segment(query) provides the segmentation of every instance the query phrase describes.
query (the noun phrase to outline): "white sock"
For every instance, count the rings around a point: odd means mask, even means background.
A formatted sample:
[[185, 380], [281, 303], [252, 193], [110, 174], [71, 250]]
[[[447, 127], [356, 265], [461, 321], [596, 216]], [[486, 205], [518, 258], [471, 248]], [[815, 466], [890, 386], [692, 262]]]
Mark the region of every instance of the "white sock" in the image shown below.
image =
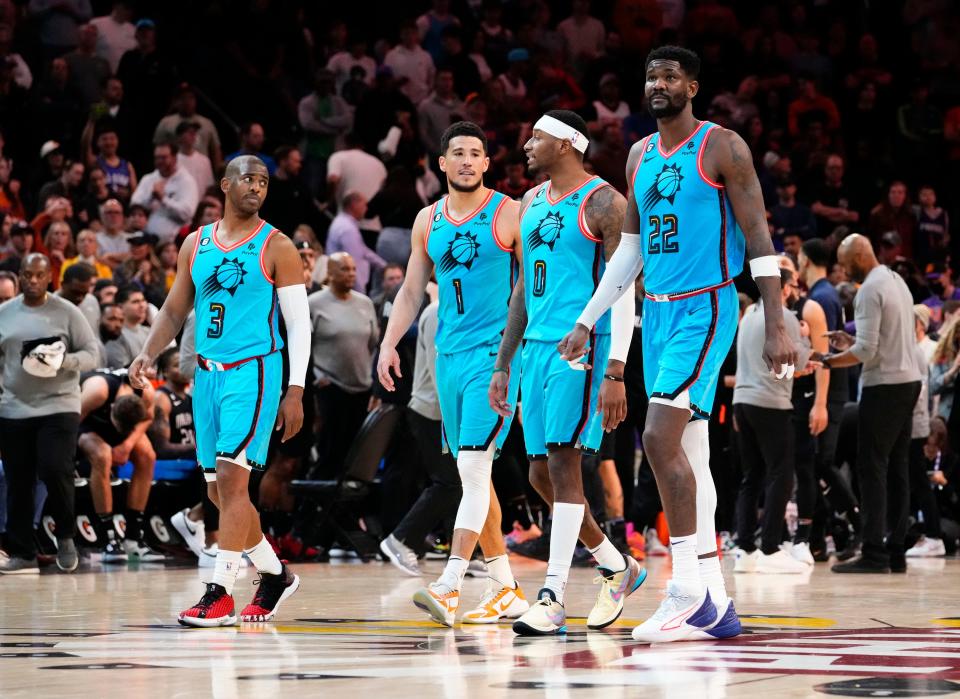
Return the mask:
[[603, 541], [596, 547], [592, 549], [588, 549], [595, 559], [600, 567], [608, 570], [612, 572], [618, 572], [624, 570], [627, 564], [624, 557], [605, 535]]
[[570, 568], [585, 510], [584, 504], [579, 504], [556, 502], [553, 509], [552, 527], [550, 537], [550, 553], [544, 587], [551, 590], [555, 595], [557, 602], [562, 603]]
[[509, 563], [508, 555], [506, 553], [499, 556], [485, 559], [488, 569], [488, 577], [499, 586], [515, 587], [516, 582]]
[[272, 575], [279, 575], [282, 571], [282, 564], [274, 550], [265, 537], [262, 537], [259, 543], [251, 549], [246, 549], [245, 552], [250, 560], [259, 572]]
[[242, 552], [238, 551], [228, 551], [220, 548], [217, 554], [213, 576], [210, 582], [223, 586], [228, 594], [232, 594], [236, 579], [239, 571]]
[[696, 547], [697, 535], [696, 533], [685, 536], [675, 536], [671, 535], [672, 575], [673, 582], [689, 594], [701, 594], [703, 589], [699, 574], [697, 552]]
[[718, 607], [722, 607], [726, 604], [728, 597], [721, 568], [719, 556], [714, 556], [707, 558], [699, 559], [699, 574], [701, 582], [708, 590], [712, 601]]
[[452, 590], [459, 591], [462, 586], [463, 580], [469, 561], [458, 556], [450, 556], [443, 572], [437, 582], [446, 586]]

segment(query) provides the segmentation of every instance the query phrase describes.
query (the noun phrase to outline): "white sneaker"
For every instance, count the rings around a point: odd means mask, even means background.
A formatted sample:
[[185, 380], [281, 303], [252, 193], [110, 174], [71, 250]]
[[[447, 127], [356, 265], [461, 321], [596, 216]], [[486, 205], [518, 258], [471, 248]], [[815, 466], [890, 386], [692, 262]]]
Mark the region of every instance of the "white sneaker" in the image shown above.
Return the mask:
[[647, 572], [636, 560], [629, 556], [624, 556], [627, 565], [622, 571], [612, 572], [606, 569], [598, 568], [599, 575], [594, 579], [594, 584], [600, 583], [600, 588], [595, 605], [588, 616], [587, 625], [589, 629], [594, 630], [604, 629], [618, 619], [622, 612], [624, 606], [625, 598], [634, 592], [646, 580]]
[[[211, 568], [215, 567], [217, 555], [219, 550], [218, 544], [214, 543], [209, 547], [204, 547], [198, 559], [198, 567], [203, 568]], [[240, 561], [240, 568], [248, 567], [249, 563], [247, 555], [244, 553]]]
[[463, 624], [494, 624], [503, 619], [516, 619], [528, 611], [530, 607], [517, 581], [513, 587], [503, 586], [488, 579], [488, 585], [476, 608], [468, 611], [464, 614], [461, 620]]
[[710, 598], [708, 591], [692, 594], [683, 590], [671, 580], [667, 586], [667, 594], [655, 614], [632, 630], [632, 638], [638, 642], [652, 643], [669, 642], [689, 639], [697, 632], [710, 627], [717, 621], [717, 610]]
[[735, 560], [734, 573], [752, 573], [756, 572], [756, 566], [760, 553], [759, 548], [749, 553], [740, 548], [736, 548], [734, 551]]
[[758, 550], [759, 555], [756, 561], [755, 572], [765, 574], [801, 574], [809, 571], [810, 569], [808, 565], [796, 559], [784, 550], [780, 550], [767, 556]]
[[800, 562], [811, 567], [815, 564], [808, 542], [794, 543], [789, 552], [791, 557]]
[[547, 588], [542, 588], [538, 594], [538, 600], [518, 619], [514, 623], [512, 627], [516, 634], [524, 636], [535, 636], [565, 634], [567, 630], [566, 623], [565, 608], [561, 603], [557, 602], [553, 591]]
[[450, 628], [454, 625], [456, 613], [459, 605], [459, 590], [454, 590], [443, 584], [435, 582], [426, 587], [419, 590], [413, 595], [413, 601], [416, 606], [429, 614], [433, 620]]
[[200, 559], [204, 547], [205, 537], [205, 526], [203, 521], [195, 522], [191, 521], [188, 516], [189, 508], [188, 508], [174, 514], [170, 519], [171, 524], [181, 537], [191, 551]]
[[645, 533], [645, 551], [647, 556], [666, 556], [670, 553], [668, 548], [661, 542], [655, 528], [648, 528]]
[[158, 562], [166, 560], [166, 555], [161, 552], [154, 550], [143, 541], [135, 541], [128, 539], [124, 539], [122, 543], [123, 549], [126, 553], [129, 561], [152, 562]]
[[406, 546], [391, 534], [380, 542], [380, 550], [390, 563], [406, 574], [413, 577], [419, 577], [421, 573], [419, 567], [416, 552], [412, 549]]
[[926, 537], [921, 537], [916, 544], [905, 552], [905, 556], [910, 558], [933, 557], [938, 557], [946, 555], [944, 543], [942, 539], [938, 539]]

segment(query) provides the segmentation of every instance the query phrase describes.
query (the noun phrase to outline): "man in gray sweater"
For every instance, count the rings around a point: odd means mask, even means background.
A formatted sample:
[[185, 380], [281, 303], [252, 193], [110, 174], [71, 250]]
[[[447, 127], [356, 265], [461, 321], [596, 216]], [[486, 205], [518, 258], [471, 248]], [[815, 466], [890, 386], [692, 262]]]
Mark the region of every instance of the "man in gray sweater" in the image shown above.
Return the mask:
[[79, 563], [73, 537], [75, 532], [73, 471], [80, 412], [79, 372], [95, 368], [98, 349], [96, 338], [80, 310], [66, 299], [46, 292], [52, 276], [47, 256], [34, 252], [23, 259], [20, 275], [22, 293], [0, 306], [0, 355], [3, 391], [0, 395], [0, 450], [3, 454], [7, 489], [8, 518], [5, 545], [10, 558], [0, 564], [0, 574], [32, 573], [38, 570], [33, 528], [35, 486], [38, 474], [47, 486], [49, 507], [54, 517], [58, 542], [57, 565], [64, 571], [74, 571]]
[[[832, 566], [836, 573], [875, 573], [906, 572], [904, 546], [910, 497], [908, 463], [913, 409], [922, 388], [915, 353], [915, 324], [911, 294], [902, 278], [886, 266], [880, 265], [867, 238], [855, 233], [843, 240], [838, 250], [838, 260], [852, 280], [862, 284], [855, 298], [856, 339], [842, 331], [830, 332], [831, 344], [841, 352], [823, 356], [823, 365], [828, 368], [848, 367], [862, 362], [862, 388], [858, 417], [858, 445], [857, 468], [860, 484], [863, 527], [862, 556]], [[889, 521], [889, 536], [884, 540]]]

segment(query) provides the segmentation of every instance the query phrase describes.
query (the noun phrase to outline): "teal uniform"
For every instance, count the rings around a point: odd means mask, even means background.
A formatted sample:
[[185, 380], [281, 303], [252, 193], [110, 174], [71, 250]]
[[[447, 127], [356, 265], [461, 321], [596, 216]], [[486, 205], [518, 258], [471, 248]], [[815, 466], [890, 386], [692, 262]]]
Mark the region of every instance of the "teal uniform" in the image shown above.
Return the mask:
[[[436, 337], [436, 382], [442, 417], [444, 446], [456, 457], [460, 450], [485, 450], [495, 443], [498, 452], [507, 436], [512, 418], [504, 418], [490, 409], [487, 394], [508, 312], [509, 302], [517, 276], [515, 259], [512, 249], [504, 247], [496, 237], [495, 227], [503, 206], [509, 200], [505, 195], [492, 190], [479, 208], [462, 220], [455, 220], [448, 213], [446, 196], [431, 207], [429, 227], [424, 243], [427, 254], [433, 262], [439, 291], [438, 325]], [[519, 380], [519, 370], [511, 370], [507, 402], [515, 406]]]
[[281, 339], [278, 332], [278, 301], [275, 286], [265, 267], [264, 254], [269, 238], [278, 231], [265, 222], [245, 239], [227, 247], [217, 238], [217, 222], [198, 229], [190, 272], [195, 287], [196, 343], [198, 362], [193, 399], [198, 461], [206, 474], [215, 474], [217, 456], [235, 460], [242, 452], [251, 468], [264, 469], [271, 435], [274, 428], [282, 386]]
[[710, 181], [701, 167], [704, 146], [717, 125], [703, 121], [690, 136], [667, 153], [662, 150], [658, 133], [647, 137], [631, 184], [639, 212], [641, 243], [643, 247], [645, 295], [642, 318], [644, 375], [648, 396], [672, 400], [687, 390], [694, 418], [707, 419], [713, 404], [720, 368], [731, 347], [738, 325], [739, 305], [733, 280], [743, 269], [745, 241], [723, 184]]
[[593, 367], [585, 371], [574, 369], [560, 357], [556, 347], [593, 295], [605, 268], [603, 242], [589, 231], [585, 216], [585, 203], [598, 189], [610, 185], [598, 177], [593, 177], [554, 201], [549, 182], [539, 185], [521, 216], [525, 300], [528, 319], [522, 352], [521, 392], [525, 446], [530, 459], [545, 459], [550, 447], [575, 447], [596, 453], [602, 438], [602, 416], [595, 411], [610, 348], [610, 311], [604, 313], [591, 331], [587, 355], [583, 361]]

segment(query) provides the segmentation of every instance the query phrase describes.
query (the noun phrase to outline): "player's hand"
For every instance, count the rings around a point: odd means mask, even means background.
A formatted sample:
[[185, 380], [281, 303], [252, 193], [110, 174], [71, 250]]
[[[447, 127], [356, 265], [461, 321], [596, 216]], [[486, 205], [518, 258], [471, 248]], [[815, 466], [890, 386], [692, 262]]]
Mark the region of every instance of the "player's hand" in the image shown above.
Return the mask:
[[779, 379], [792, 378], [798, 361], [798, 353], [796, 347], [783, 326], [767, 328], [763, 352], [763, 357], [768, 369]]
[[124, 465], [129, 459], [130, 454], [132, 450], [132, 445], [128, 445], [125, 442], [111, 448], [113, 465]]
[[395, 348], [382, 345], [380, 349], [379, 357], [377, 365], [377, 372], [380, 383], [387, 390], [392, 392], [396, 390], [393, 378], [390, 373], [392, 369], [397, 378], [402, 378], [399, 356]]
[[509, 382], [509, 373], [505, 371], [496, 371], [492, 374], [488, 392], [488, 399], [490, 407], [498, 414], [504, 417], [511, 417], [512, 406], [507, 401]]
[[615, 429], [625, 419], [627, 411], [625, 388], [624, 382], [604, 379], [600, 388], [597, 405], [597, 413], [603, 412], [602, 427], [605, 432], [609, 432]]
[[811, 436], [818, 436], [825, 430], [828, 424], [828, 412], [826, 406], [815, 404], [812, 408], [809, 415], [809, 427]]
[[829, 339], [830, 345], [841, 351], [845, 351], [854, 345], [856, 341], [855, 338], [848, 333], [842, 330], [838, 330], [834, 331], [830, 331], [824, 334]]
[[578, 323], [558, 344], [557, 348], [563, 360], [568, 361], [575, 361], [580, 359], [586, 352], [586, 347], [589, 340], [589, 329]]
[[303, 388], [299, 386], [289, 386], [279, 408], [275, 431], [283, 429], [282, 442], [286, 442], [300, 431], [303, 424]]
[[148, 371], [152, 368], [153, 362], [146, 354], [141, 353], [133, 360], [128, 369], [128, 377], [132, 386], [137, 389], [144, 389], [148, 382]]

